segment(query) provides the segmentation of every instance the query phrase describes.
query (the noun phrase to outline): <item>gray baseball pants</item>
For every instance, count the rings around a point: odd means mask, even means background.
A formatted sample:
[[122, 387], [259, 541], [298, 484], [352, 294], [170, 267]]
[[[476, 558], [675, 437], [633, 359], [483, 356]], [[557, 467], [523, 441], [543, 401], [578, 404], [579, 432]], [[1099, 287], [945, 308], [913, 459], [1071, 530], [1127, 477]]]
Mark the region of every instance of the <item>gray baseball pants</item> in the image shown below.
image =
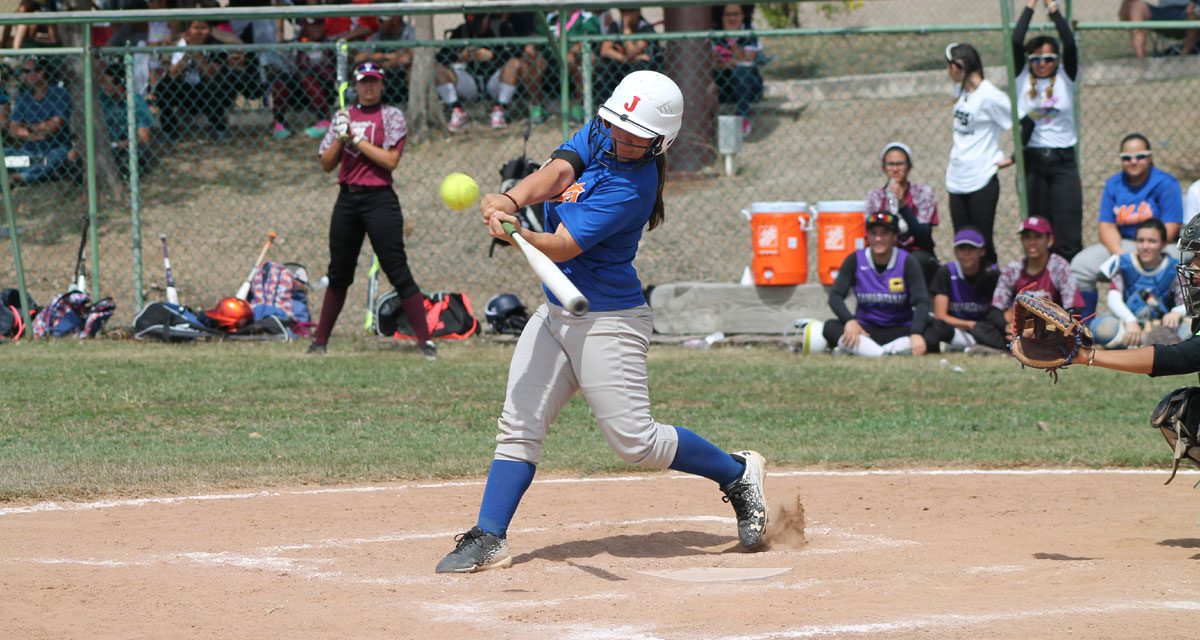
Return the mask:
[[542, 304], [532, 316], [520, 336], [510, 366], [505, 404], [499, 423], [495, 458], [538, 464], [549, 427], [576, 390], [581, 390], [608, 445], [626, 462], [648, 468], [666, 468], [674, 461], [679, 437], [674, 427], [654, 421], [650, 414], [647, 358], [653, 315], [648, 305], [620, 311], [587, 313], [584, 317], [575, 317], [559, 306]]

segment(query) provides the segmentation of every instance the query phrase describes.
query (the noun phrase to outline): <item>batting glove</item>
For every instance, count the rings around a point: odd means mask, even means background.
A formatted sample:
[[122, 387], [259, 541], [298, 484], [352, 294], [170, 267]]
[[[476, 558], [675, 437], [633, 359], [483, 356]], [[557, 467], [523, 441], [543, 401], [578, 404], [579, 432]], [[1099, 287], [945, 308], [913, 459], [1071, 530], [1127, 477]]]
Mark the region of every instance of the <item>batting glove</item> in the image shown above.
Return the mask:
[[332, 124], [333, 130], [338, 140], [345, 142], [350, 139], [350, 121], [348, 113], [344, 111], [340, 111], [335, 114]]

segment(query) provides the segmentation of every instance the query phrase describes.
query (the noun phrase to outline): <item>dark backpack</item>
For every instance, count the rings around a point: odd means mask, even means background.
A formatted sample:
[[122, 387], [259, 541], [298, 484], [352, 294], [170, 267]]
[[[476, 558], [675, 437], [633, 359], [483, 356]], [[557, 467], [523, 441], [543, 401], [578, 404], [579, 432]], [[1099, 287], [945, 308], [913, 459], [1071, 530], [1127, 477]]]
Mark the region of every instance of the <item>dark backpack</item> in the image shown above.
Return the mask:
[[[21, 304], [19, 291], [13, 287], [0, 290], [0, 339], [10, 339], [14, 341], [19, 340], [25, 333], [31, 323], [21, 314]], [[37, 314], [38, 308], [34, 300], [29, 297], [28, 302], [30, 309], [30, 318]]]
[[219, 332], [207, 326], [194, 311], [180, 305], [163, 302], [152, 302], [142, 309], [134, 319], [134, 337], [138, 339], [152, 339], [167, 342], [190, 342], [200, 339], [206, 339], [221, 336]]
[[[473, 315], [469, 299], [465, 294], [450, 292], [438, 292], [424, 298], [427, 325], [432, 338], [455, 340], [467, 339], [478, 330], [478, 322]], [[382, 336], [407, 339], [415, 339], [412, 329], [407, 320], [398, 294], [393, 290], [379, 299], [375, 309], [377, 333]]]
[[[511, 159], [503, 165], [500, 171], [501, 181], [500, 192], [503, 193], [514, 186], [522, 179], [536, 171], [540, 166], [523, 156]], [[545, 211], [543, 202], [525, 206], [517, 210], [515, 216], [521, 221], [521, 226], [536, 232], [543, 232], [545, 225]], [[489, 249], [489, 257], [493, 255], [496, 246], [507, 247], [510, 243], [494, 237]]]

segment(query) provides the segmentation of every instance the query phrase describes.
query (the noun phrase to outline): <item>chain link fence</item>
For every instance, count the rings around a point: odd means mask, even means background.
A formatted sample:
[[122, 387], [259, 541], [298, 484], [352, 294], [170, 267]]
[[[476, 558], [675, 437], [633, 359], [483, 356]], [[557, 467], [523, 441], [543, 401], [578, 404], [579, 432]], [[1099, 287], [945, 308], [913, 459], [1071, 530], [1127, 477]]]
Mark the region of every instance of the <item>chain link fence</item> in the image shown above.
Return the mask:
[[[762, 6], [754, 14], [754, 35], [761, 50], [753, 64], [718, 69], [721, 47], [742, 48], [751, 32], [721, 32], [724, 7], [712, 9], [712, 32], [667, 33], [652, 10], [641, 15], [650, 28], [627, 35], [605, 35], [623, 20], [619, 10], [567, 38], [567, 61], [541, 36], [460, 40], [397, 40], [349, 44], [348, 63], [371, 59], [389, 69], [384, 99], [405, 109], [413, 134], [394, 177], [405, 217], [405, 238], [413, 274], [424, 291], [466, 291], [481, 318], [488, 297], [511, 290], [528, 303], [541, 299], [538, 283], [517, 252], [504, 247], [489, 255], [491, 243], [475, 213], [452, 213], [439, 201], [437, 188], [444, 175], [458, 170], [476, 178], [484, 191], [499, 189], [503, 164], [525, 154], [538, 163], [589, 117], [624, 73], [637, 68], [658, 69], [701, 91], [672, 155], [665, 226], [645, 235], [636, 265], [645, 284], [685, 281], [736, 282], [752, 258], [749, 226], [740, 212], [756, 201], [860, 200], [885, 183], [878, 156], [885, 142], [903, 140], [915, 151], [912, 180], [932, 185], [938, 195], [941, 224], [934, 231], [940, 259], [949, 259], [952, 233], [943, 178], [951, 144], [954, 86], [946, 75], [942, 52], [949, 41], [970, 42], [981, 50], [987, 78], [1005, 89], [1005, 38], [993, 3], [930, 2], [924, 11], [958, 11], [939, 26], [895, 27], [899, 14], [910, 24], [922, 2], [867, 0], [829, 17], [819, 13], [801, 20], [802, 27], [827, 29], [820, 21], [883, 27], [892, 32], [777, 30], [763, 28]], [[130, 322], [141, 300], [161, 299], [165, 283], [157, 239], [165, 234], [182, 303], [202, 309], [237, 290], [270, 230], [279, 235], [268, 259], [305, 264], [314, 280], [326, 270], [328, 220], [337, 192], [335, 175], [321, 172], [316, 148], [338, 103], [336, 43], [101, 49], [95, 56], [94, 117], [99, 291], [118, 300], [117, 324]], [[89, 204], [84, 171], [87, 123], [80, 55], [11, 51], [0, 66], [0, 80], [11, 105], [5, 143], [14, 180], [13, 202], [28, 291], [40, 304], [69, 285]], [[1117, 143], [1128, 131], [1142, 131], [1154, 142], [1156, 162], [1186, 185], [1200, 177], [1200, 130], [1191, 114], [1200, 83], [1200, 57], [1132, 61], [1127, 30], [1083, 27], [1078, 33], [1081, 54], [1080, 115], [1085, 245], [1096, 242], [1096, 213], [1104, 180], [1118, 170]], [[55, 96], [67, 95], [65, 125], [51, 137], [25, 138], [18, 127], [39, 75]], [[996, 226], [1001, 261], [1019, 257], [1015, 168], [1004, 169]], [[717, 115], [745, 116], [748, 127], [730, 176], [716, 147]], [[471, 75], [471, 82], [454, 82], [467, 124], [452, 133], [454, 114], [439, 90], [450, 73]], [[370, 249], [365, 245], [346, 316], [353, 319], [364, 292]], [[11, 243], [6, 237], [0, 247], [0, 286], [16, 286]], [[462, 64], [464, 48], [494, 52], [487, 64]], [[360, 323], [343, 318], [337, 331], [360, 331]], [[496, 104], [504, 107], [504, 127], [493, 121]], [[137, 163], [131, 160], [130, 140], [137, 140]], [[962, 5], [987, 5], [971, 15]]]

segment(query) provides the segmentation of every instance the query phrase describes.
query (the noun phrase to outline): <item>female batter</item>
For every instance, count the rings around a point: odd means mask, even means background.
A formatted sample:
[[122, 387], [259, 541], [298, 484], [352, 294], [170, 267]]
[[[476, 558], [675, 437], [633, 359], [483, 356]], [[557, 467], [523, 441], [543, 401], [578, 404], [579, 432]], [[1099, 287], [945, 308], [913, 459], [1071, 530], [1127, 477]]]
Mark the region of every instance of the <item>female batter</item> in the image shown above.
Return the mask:
[[656, 422], [650, 415], [646, 357], [652, 328], [652, 314], [632, 264], [644, 228], [655, 229], [664, 218], [665, 153], [680, 131], [684, 106], [679, 88], [669, 77], [649, 70], [627, 74], [593, 120], [553, 153], [550, 161], [506, 193], [486, 195], [480, 203], [482, 216], [494, 237], [511, 241], [501, 223], [519, 224], [513, 212], [529, 203], [546, 202], [546, 234], [522, 229], [520, 235], [557, 263], [590, 302], [591, 311], [581, 318], [569, 315], [550, 292], [523, 330], [513, 355], [494, 459], [491, 465], [476, 526], [456, 537], [457, 547], [435, 567], [438, 573], [467, 573], [512, 565], [505, 534], [523, 495], [532, 482], [549, 426], [575, 391], [582, 391], [606, 440], [623, 460], [644, 467], [674, 469], [715, 480], [736, 512], [740, 544], [748, 548], [760, 545], [768, 518], [762, 486], [766, 461], [755, 451], [726, 452], [687, 429]]
[[307, 353], [324, 355], [331, 331], [343, 306], [354, 275], [364, 236], [368, 236], [384, 272], [400, 296], [405, 314], [416, 337], [419, 350], [426, 358], [436, 359], [436, 348], [430, 340], [425, 316], [424, 299], [408, 267], [403, 237], [403, 216], [392, 182], [392, 174], [400, 159], [406, 138], [406, 123], [403, 113], [396, 107], [382, 104], [383, 69], [368, 61], [357, 67], [354, 74], [358, 103], [351, 108], [338, 111], [319, 148], [320, 163], [324, 171], [329, 172], [340, 165], [338, 180], [340, 191], [331, 217], [329, 242], [330, 260], [327, 274], [329, 279], [315, 336]]

